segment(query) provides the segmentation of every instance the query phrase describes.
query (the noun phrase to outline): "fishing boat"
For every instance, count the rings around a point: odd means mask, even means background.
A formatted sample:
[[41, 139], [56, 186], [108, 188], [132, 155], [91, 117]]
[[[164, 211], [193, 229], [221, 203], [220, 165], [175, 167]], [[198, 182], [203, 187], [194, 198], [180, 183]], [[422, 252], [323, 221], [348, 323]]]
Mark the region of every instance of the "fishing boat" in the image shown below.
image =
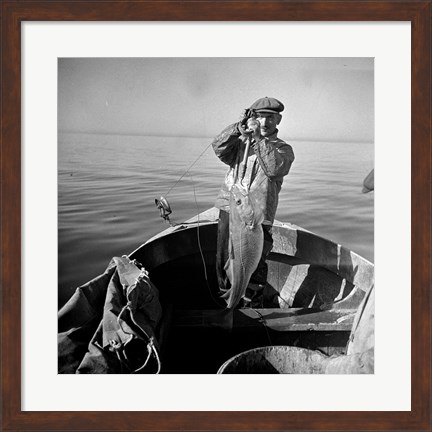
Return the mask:
[[[224, 301], [219, 299], [215, 268], [218, 209], [211, 208], [182, 223], [171, 226], [147, 241], [131, 253], [128, 258], [141, 264], [147, 271], [151, 281], [158, 289], [160, 302], [162, 306], [162, 323], [158, 334], [162, 373], [216, 373], [229, 359], [263, 347], [291, 347], [291, 355], [304, 361], [317, 353], [325, 359], [332, 359], [373, 349], [373, 344], [370, 340], [373, 312], [368, 313], [368, 323], [362, 315], [374, 286], [374, 265], [370, 262], [347, 248], [290, 223], [274, 222], [273, 231], [273, 249], [267, 261], [269, 270], [263, 308], [241, 308], [234, 310], [231, 322], [227, 327]], [[357, 328], [361, 317], [363, 322], [360, 332]], [[315, 373], [324, 372], [319, 367]]]

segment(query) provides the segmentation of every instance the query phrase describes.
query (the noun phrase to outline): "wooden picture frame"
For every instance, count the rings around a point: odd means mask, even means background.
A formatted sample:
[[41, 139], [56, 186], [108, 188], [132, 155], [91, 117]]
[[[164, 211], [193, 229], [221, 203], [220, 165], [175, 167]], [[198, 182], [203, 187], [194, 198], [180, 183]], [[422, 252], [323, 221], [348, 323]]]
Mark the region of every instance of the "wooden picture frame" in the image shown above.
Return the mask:
[[[1, 330], [2, 430], [156, 430], [161, 431], [208, 430], [266, 430], [415, 430], [428, 431], [431, 426], [431, 324], [430, 317], [431, 257], [431, 0], [406, 1], [402, 0], [269, 1], [263, 2], [241, 1], [155, 1], [138, 0], [48, 1], [4, 0], [1, 6], [2, 21], [1, 120], [1, 281], [2, 297]], [[21, 410], [21, 151], [21, 24], [25, 21], [353, 21], [411, 21], [412, 43], [412, 81], [411, 214], [412, 275], [411, 334], [411, 382], [412, 390], [411, 411], [335, 412], [322, 411], [318, 412], [169, 412], [165, 411], [145, 412], [34, 412]]]

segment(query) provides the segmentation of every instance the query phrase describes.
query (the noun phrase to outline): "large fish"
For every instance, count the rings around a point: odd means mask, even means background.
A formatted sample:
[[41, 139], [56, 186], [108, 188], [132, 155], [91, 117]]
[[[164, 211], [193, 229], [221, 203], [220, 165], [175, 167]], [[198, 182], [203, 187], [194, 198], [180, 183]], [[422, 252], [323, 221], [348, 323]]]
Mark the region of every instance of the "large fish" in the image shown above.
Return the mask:
[[249, 192], [243, 187], [238, 184], [234, 184], [231, 190], [230, 203], [230, 216], [229, 225], [230, 229], [229, 240], [229, 257], [224, 268], [232, 287], [222, 296], [226, 300], [228, 310], [236, 307], [245, 294], [251, 276], [256, 269], [261, 258], [263, 246], [263, 234], [262, 223], [264, 219], [263, 211], [259, 207], [256, 200], [254, 199], [253, 192]]

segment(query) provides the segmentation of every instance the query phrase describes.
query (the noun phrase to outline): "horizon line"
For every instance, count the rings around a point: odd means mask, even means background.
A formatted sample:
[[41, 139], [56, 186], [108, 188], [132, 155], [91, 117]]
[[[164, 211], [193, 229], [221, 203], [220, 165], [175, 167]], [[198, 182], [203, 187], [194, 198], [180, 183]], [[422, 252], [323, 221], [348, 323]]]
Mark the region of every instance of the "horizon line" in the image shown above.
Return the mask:
[[[217, 135], [212, 136], [196, 135], [189, 135], [167, 134], [147, 134], [139, 132], [133, 132], [129, 133], [123, 132], [110, 132], [88, 131], [79, 131], [63, 130], [58, 130], [57, 133], [60, 134], [103, 135], [113, 136], [131, 136], [136, 137], [140, 136], [145, 137], [157, 137], [180, 138], [193, 138], [214, 139]], [[343, 143], [366, 144], [373, 144], [376, 142], [373, 140], [356, 140], [328, 139], [306, 138], [295, 138], [291, 137], [289, 138], [285, 138], [289, 141], [298, 142], [306, 142], [329, 143]]]

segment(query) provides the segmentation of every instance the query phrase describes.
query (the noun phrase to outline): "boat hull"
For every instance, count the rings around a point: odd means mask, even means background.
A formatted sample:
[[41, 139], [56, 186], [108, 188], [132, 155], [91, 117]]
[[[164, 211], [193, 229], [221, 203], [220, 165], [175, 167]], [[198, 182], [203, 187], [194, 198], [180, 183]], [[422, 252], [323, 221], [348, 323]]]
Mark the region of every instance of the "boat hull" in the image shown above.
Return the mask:
[[166, 229], [131, 253], [130, 258], [137, 260], [148, 270], [152, 281], [159, 289], [161, 302], [165, 310], [165, 328], [169, 329], [162, 339], [163, 373], [215, 373], [227, 359], [246, 350], [268, 345], [288, 345], [320, 351], [327, 355], [346, 354], [355, 315], [361, 303], [373, 285], [374, 273], [373, 264], [344, 247], [291, 224], [275, 222], [273, 229], [274, 246], [268, 260], [268, 282], [264, 294], [265, 309], [238, 309], [234, 311], [231, 326], [227, 329], [223, 311], [225, 303], [219, 299], [215, 267], [218, 210], [213, 208], [179, 225]]

